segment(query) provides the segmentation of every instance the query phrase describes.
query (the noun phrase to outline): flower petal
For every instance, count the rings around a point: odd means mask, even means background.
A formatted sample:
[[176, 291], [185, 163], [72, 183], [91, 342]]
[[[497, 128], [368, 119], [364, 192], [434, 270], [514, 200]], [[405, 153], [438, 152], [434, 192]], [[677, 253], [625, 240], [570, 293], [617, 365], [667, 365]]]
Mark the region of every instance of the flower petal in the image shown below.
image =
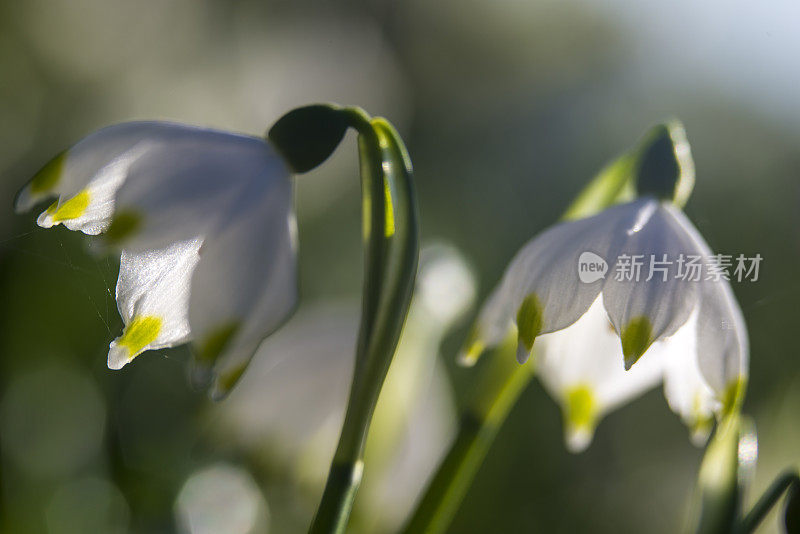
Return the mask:
[[292, 185], [288, 175], [279, 178], [258, 180], [246, 190], [224, 218], [223, 225], [208, 235], [200, 252], [201, 259], [193, 277], [189, 313], [197, 362], [201, 368], [216, 367], [217, 389], [221, 392], [230, 389], [246, 366], [261, 341], [281, 324], [293, 309], [297, 299], [295, 223], [292, 207]]
[[122, 252], [116, 291], [117, 305], [125, 325], [124, 333], [111, 343], [108, 358], [108, 366], [112, 369], [120, 369], [143, 351], [174, 346], [188, 340], [190, 330], [187, 316], [191, 275], [199, 259], [198, 252], [201, 240], [195, 239], [177, 243], [163, 249], [138, 253]]
[[114, 194], [125, 179], [128, 168], [141, 156], [165, 139], [186, 135], [190, 127], [170, 123], [156, 122], [128, 122], [101, 129], [89, 135], [48, 163], [18, 194], [15, 204], [16, 211], [26, 211], [42, 200], [56, 196], [58, 200], [39, 217], [38, 224], [47, 227], [62, 223], [69, 228], [91, 234], [98, 234], [106, 228], [113, 209]]
[[743, 317], [729, 284], [723, 280], [717, 281], [705, 281], [702, 288], [702, 297], [698, 315], [698, 337], [697, 356], [699, 367], [704, 379], [714, 391], [724, 411], [729, 411], [741, 402], [748, 372], [748, 337]]
[[564, 415], [566, 443], [571, 451], [578, 452], [589, 446], [596, 425], [606, 413], [640, 395], [660, 382], [663, 365], [660, 355], [648, 355], [635, 367], [628, 372], [624, 368], [620, 343], [604, 308], [601, 294], [585, 314], [572, 325], [562, 330], [541, 336], [539, 348], [536, 353], [537, 374], [548, 391], [561, 404]]
[[275, 180], [284, 180], [289, 171], [274, 150], [262, 139], [206, 130], [195, 129], [192, 134], [165, 141], [135, 162], [129, 169], [127, 179], [116, 195], [116, 212], [108, 234], [109, 241], [125, 248], [135, 250], [160, 247], [172, 242], [186, 239], [209, 232], [223, 224], [233, 206], [254, 181], [266, 181], [265, 187]]
[[536, 336], [560, 330], [575, 322], [593, 303], [604, 284], [602, 275], [593, 281], [582, 282], [579, 277], [579, 257], [587, 252], [597, 256], [601, 260], [609, 257], [609, 251], [614, 243], [614, 230], [627, 225], [642, 201], [615, 206], [589, 218], [559, 224], [538, 235], [520, 250], [506, 271], [500, 284], [481, 311], [477, 322], [473, 341], [485, 346], [494, 346], [502, 340], [512, 322], [516, 321], [520, 339], [518, 356], [522, 362], [529, 354]]
[[672, 411], [678, 414], [690, 430], [693, 442], [699, 446], [705, 443], [713, 426], [714, 414], [718, 412], [720, 405], [713, 391], [706, 382], [698, 365], [697, 354], [698, 312], [695, 311], [683, 326], [672, 336], [662, 341], [654, 343], [646, 358], [651, 357], [651, 353], [660, 354], [664, 364], [664, 394]]
[[[687, 233], [680, 220], [686, 219], [676, 207], [650, 199], [643, 202], [629, 204], [635, 217], [629, 218], [624, 226], [614, 229], [615, 242], [611, 248], [614, 267], [612, 274], [607, 278], [603, 288], [604, 304], [614, 327], [621, 337], [625, 366], [629, 369], [655, 341], [673, 334], [685, 323], [697, 303], [699, 292], [699, 282], [681, 279], [677, 276], [678, 266], [676, 260], [681, 256], [704, 256], [704, 251], [699, 248], [691, 235]], [[637, 274], [634, 265], [637, 261], [642, 262], [641, 272]], [[655, 263], [667, 260], [662, 264]]]

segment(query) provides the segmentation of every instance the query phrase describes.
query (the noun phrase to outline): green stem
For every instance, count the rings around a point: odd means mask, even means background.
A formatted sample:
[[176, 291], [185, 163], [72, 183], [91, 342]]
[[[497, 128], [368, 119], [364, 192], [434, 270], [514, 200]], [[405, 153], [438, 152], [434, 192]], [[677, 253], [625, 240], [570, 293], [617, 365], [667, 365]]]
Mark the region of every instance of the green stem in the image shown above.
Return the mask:
[[359, 132], [359, 151], [361, 160], [362, 194], [365, 240], [365, 269], [361, 320], [352, 385], [340, 437], [320, 504], [310, 529], [313, 534], [341, 533], [345, 531], [362, 475], [364, 449], [371, 420], [407, 314], [417, 267], [419, 244], [418, 216], [410, 163], [402, 141], [389, 123], [381, 118], [370, 119], [363, 111], [355, 108], [341, 109], [350, 126]]
[[488, 379], [483, 382], [481, 390], [473, 403], [461, 416], [459, 430], [454, 442], [427, 489], [414, 513], [403, 531], [409, 534], [444, 532], [450, 523], [506, 417], [521, 393], [532, 377], [531, 366], [516, 363], [514, 344], [506, 344], [491, 356], [490, 369], [486, 370]]
[[762, 495], [752, 508], [742, 520], [740, 530], [743, 533], [750, 533], [754, 531], [785, 492], [794, 486], [800, 490], [800, 478], [797, 471], [789, 470], [781, 474]]

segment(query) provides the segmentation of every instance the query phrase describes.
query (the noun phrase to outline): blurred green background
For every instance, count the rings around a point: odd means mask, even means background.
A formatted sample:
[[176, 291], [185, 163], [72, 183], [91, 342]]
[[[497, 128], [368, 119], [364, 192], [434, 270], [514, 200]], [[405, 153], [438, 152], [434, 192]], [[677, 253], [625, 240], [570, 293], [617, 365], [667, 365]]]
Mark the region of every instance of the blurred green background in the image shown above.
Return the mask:
[[[283, 469], [265, 466], [258, 455], [221, 430], [214, 405], [186, 384], [186, 348], [147, 353], [119, 373], [105, 368], [107, 344], [122, 329], [113, 298], [117, 267], [113, 260], [89, 255], [84, 238], [61, 228], [47, 232], [35, 226], [35, 214], [13, 215], [13, 194], [52, 155], [103, 125], [133, 119], [167, 119], [259, 134], [289, 108], [319, 100], [358, 105], [395, 123], [406, 141], [416, 169], [424, 239], [453, 242], [477, 273], [479, 300], [489, 292], [518, 247], [554, 221], [580, 188], [603, 164], [635, 143], [649, 126], [673, 115], [684, 121], [697, 165], [697, 186], [686, 210], [713, 248], [720, 253], [764, 256], [759, 281], [734, 284], [751, 336], [751, 380], [744, 410], [756, 419], [760, 449], [755, 487], [762, 490], [782, 467], [800, 462], [800, 364], [796, 340], [800, 291], [800, 61], [799, 4], [792, 2], [584, 0], [239, 1], [183, 0], [33, 0], [0, 2], [0, 282], [0, 533], [170, 532], [226, 532], [185, 518], [194, 490], [206, 478], [233, 503], [253, 502], [239, 532], [298, 532], [306, 526], [321, 491], [314, 483], [305, 489]], [[563, 447], [559, 408], [534, 381], [509, 416], [450, 529], [456, 533], [531, 532], [676, 532], [685, 518], [701, 452], [690, 444], [686, 430], [656, 389], [604, 419], [588, 452], [572, 456]], [[360, 206], [354, 138], [349, 136], [329, 163], [297, 180], [303, 311], [330, 301], [358, 302], [361, 281]], [[468, 325], [464, 320], [444, 338], [441, 351], [458, 402], [468, 397], [481, 369], [457, 369], [452, 361]], [[771, 514], [761, 531], [777, 532], [777, 514]]]

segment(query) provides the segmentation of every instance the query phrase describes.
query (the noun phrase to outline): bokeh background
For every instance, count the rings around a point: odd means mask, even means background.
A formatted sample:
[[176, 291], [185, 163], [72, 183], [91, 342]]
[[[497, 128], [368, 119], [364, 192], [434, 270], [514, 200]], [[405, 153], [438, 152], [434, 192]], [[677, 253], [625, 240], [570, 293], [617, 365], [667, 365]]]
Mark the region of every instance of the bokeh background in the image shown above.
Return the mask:
[[[684, 121], [697, 165], [697, 186], [686, 210], [717, 252], [764, 256], [760, 280], [735, 284], [751, 335], [751, 378], [745, 410], [756, 419], [760, 449], [755, 488], [763, 489], [782, 467], [800, 462], [800, 361], [796, 342], [800, 293], [800, 34], [797, 2], [584, 0], [380, 0], [376, 1], [32, 0], [0, 2], [0, 499], [0, 533], [303, 532], [322, 489], [310, 472], [320, 456], [296, 454], [290, 461], [274, 446], [242, 438], [262, 414], [278, 411], [310, 433], [325, 425], [297, 407], [326, 402], [315, 385], [321, 370], [312, 364], [296, 378], [297, 386], [259, 401], [270, 409], [252, 408], [237, 432], [232, 416], [186, 385], [186, 349], [148, 353], [119, 373], [106, 370], [107, 344], [121, 329], [113, 298], [117, 266], [113, 259], [92, 257], [81, 235], [34, 227], [35, 214], [13, 215], [13, 193], [52, 155], [102, 125], [133, 119], [168, 119], [258, 134], [291, 107], [320, 100], [358, 105], [395, 123], [406, 141], [416, 169], [424, 241], [449, 241], [467, 260], [476, 278], [478, 300], [488, 293], [514, 252], [531, 236], [553, 222], [583, 184], [607, 161], [636, 142], [648, 126], [671, 116]], [[558, 407], [535, 381], [512, 410], [450, 529], [455, 533], [532, 532], [676, 532], [685, 519], [701, 454], [656, 389], [607, 417], [588, 452], [573, 456], [564, 449]], [[346, 354], [356, 327], [361, 277], [359, 194], [354, 139], [349, 136], [329, 163], [296, 181], [301, 251], [302, 305], [288, 337]], [[481, 369], [461, 370], [452, 363], [474, 307], [451, 329], [444, 323], [420, 345], [445, 367], [441, 417], [415, 434], [431, 455], [446, 446], [454, 407], [468, 397]], [[400, 491], [402, 470], [388, 479], [388, 498], [361, 506], [353, 530], [380, 532], [394, 529], [391, 491]], [[777, 514], [771, 514], [761, 531], [778, 532]]]

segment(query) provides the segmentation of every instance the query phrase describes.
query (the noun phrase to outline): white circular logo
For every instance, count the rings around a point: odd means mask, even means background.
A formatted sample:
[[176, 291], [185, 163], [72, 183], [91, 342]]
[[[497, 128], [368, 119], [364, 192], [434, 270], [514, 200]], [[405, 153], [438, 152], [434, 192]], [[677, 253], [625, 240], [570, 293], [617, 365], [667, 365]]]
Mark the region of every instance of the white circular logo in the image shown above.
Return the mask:
[[603, 258], [592, 252], [585, 251], [578, 257], [578, 275], [581, 282], [586, 283], [591, 283], [604, 278], [608, 270], [608, 264]]

